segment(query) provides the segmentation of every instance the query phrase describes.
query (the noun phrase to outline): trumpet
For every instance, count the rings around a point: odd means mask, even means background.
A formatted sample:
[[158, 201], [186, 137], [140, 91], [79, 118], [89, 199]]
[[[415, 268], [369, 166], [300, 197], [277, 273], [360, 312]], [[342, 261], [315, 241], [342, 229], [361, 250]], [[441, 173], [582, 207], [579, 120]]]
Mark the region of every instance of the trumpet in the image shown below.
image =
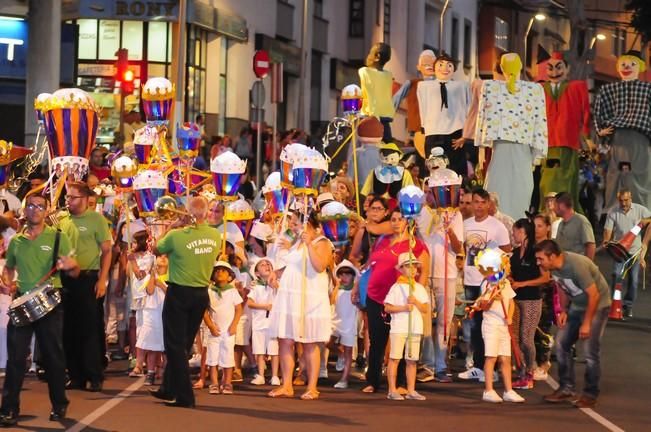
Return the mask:
[[50, 226], [57, 227], [62, 220], [71, 215], [67, 207], [62, 208], [54, 208], [48, 213], [46, 217], [46, 221]]
[[156, 215], [162, 220], [171, 220], [181, 217], [179, 216], [189, 217], [191, 225], [196, 225], [196, 218], [188, 212], [183, 210], [179, 209], [176, 199], [168, 195], [164, 195], [157, 200], [154, 207]]

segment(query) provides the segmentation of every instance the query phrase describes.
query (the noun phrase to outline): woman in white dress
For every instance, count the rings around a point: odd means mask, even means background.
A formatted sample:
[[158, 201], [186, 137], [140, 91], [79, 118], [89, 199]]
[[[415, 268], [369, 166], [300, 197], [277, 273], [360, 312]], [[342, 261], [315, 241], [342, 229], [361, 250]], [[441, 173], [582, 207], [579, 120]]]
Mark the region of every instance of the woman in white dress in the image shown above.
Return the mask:
[[317, 383], [320, 365], [319, 343], [324, 343], [329, 340], [331, 331], [331, 313], [328, 293], [329, 281], [327, 268], [332, 262], [332, 245], [324, 236], [317, 236], [318, 223], [313, 214], [304, 227], [298, 214], [290, 213], [289, 229], [298, 239], [293, 243], [286, 239], [281, 241], [288, 252], [284, 259], [287, 264], [279, 283], [279, 288], [270, 316], [270, 337], [279, 339], [279, 351], [283, 385], [269, 392], [269, 397], [292, 397], [294, 392], [292, 382], [294, 366], [294, 343], [302, 343], [307, 372], [307, 389], [300, 399], [309, 400], [318, 399]]

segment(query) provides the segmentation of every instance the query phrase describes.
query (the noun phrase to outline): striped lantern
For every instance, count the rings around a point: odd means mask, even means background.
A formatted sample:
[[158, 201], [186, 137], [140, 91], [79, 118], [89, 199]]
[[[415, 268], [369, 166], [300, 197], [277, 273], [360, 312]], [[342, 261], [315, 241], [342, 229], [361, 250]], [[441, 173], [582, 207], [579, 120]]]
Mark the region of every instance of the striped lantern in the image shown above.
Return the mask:
[[310, 195], [317, 196], [321, 185], [327, 173], [328, 167], [328, 163], [321, 153], [309, 148], [295, 155], [292, 167], [292, 182], [295, 195], [305, 194]]
[[289, 189], [282, 187], [280, 179], [280, 172], [272, 172], [267, 178], [265, 184], [262, 188], [262, 192], [266, 203], [265, 210], [273, 217], [281, 214], [285, 211], [289, 197]]
[[158, 199], [165, 195], [167, 191], [167, 182], [163, 174], [159, 171], [145, 170], [138, 173], [135, 177], [133, 183], [134, 195], [139, 212], [141, 217], [155, 216], [155, 205]]
[[360, 87], [354, 84], [350, 84], [343, 88], [341, 95], [342, 106], [344, 115], [354, 115], [358, 113], [361, 109], [363, 100], [362, 95], [362, 91]]
[[114, 160], [111, 167], [111, 174], [119, 191], [129, 191], [133, 188], [134, 178], [137, 172], [137, 164], [134, 160], [127, 156], [121, 156]]
[[339, 202], [334, 201], [325, 205], [322, 209], [318, 218], [324, 235], [336, 246], [343, 246], [349, 243], [349, 223], [351, 212], [346, 206]]
[[76, 180], [81, 180], [88, 168], [88, 159], [92, 150], [95, 146], [95, 140], [99, 122], [99, 115], [100, 109], [89, 95], [81, 89], [72, 88], [58, 90], [42, 102], [41, 108], [44, 115], [44, 124], [52, 159], [52, 165], [58, 174], [62, 173], [66, 168]]
[[234, 153], [230, 151], [226, 151], [215, 157], [211, 162], [211, 170], [213, 178], [213, 182], [218, 198], [225, 201], [233, 201], [237, 199], [237, 193], [246, 169], [246, 160], [242, 160]]
[[244, 238], [248, 238], [249, 234], [255, 214], [253, 210], [246, 200], [242, 199], [239, 199], [225, 206], [224, 220], [232, 222], [238, 226]]
[[180, 159], [193, 159], [197, 157], [199, 148], [201, 141], [201, 131], [196, 123], [185, 122], [183, 125], [177, 125], [177, 130], [176, 135]]
[[292, 167], [295, 156], [309, 149], [307, 146], [299, 143], [293, 143], [284, 147], [279, 158], [281, 163], [280, 182], [283, 187], [291, 189], [293, 187], [292, 180]]
[[414, 219], [419, 215], [424, 203], [424, 194], [422, 190], [412, 184], [401, 189], [398, 193], [398, 202], [401, 213], [405, 219]]
[[34, 107], [38, 122], [41, 126], [45, 124], [45, 113], [44, 115], [45, 102], [51, 97], [51, 93], [40, 93], [36, 98], [34, 102]]
[[134, 152], [139, 164], [144, 165], [150, 165], [153, 161], [155, 144], [158, 140], [158, 132], [155, 127], [147, 125], [135, 131], [133, 143], [134, 143]]
[[155, 77], [147, 80], [142, 90], [142, 101], [147, 123], [154, 126], [167, 125], [171, 114], [175, 90], [175, 86], [167, 79], [162, 77]]

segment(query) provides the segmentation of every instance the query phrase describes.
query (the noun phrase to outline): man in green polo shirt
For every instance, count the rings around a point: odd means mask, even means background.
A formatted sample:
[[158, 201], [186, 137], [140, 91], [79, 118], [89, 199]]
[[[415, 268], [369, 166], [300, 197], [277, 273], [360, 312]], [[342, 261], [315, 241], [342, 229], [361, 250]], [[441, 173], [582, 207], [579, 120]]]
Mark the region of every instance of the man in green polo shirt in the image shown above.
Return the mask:
[[158, 241], [155, 251], [157, 255], [167, 255], [169, 262], [169, 276], [168, 287], [163, 308], [163, 331], [165, 351], [167, 360], [162, 384], [158, 390], [150, 391], [153, 396], [166, 401], [169, 406], [194, 407], [195, 401], [188, 366], [189, 353], [204, 313], [209, 304], [208, 287], [214, 263], [220, 252], [220, 235], [217, 230], [207, 225], [208, 201], [203, 197], [192, 197], [189, 202], [189, 212], [196, 222], [190, 226], [171, 230]]
[[[10, 321], [7, 330], [7, 349], [8, 357], [4, 382], [2, 403], [0, 407], [0, 426], [12, 426], [16, 424], [19, 412], [19, 397], [25, 373], [25, 367], [33, 334], [35, 334], [47, 371], [46, 376], [52, 408], [49, 419], [57, 421], [64, 418], [68, 402], [65, 393], [65, 360], [63, 346], [63, 308], [58, 306], [38, 320], [28, 325], [17, 327]], [[27, 197], [24, 209], [27, 223], [25, 229], [11, 240], [6, 255], [6, 264], [0, 282], [0, 289], [3, 293], [22, 295], [36, 288], [54, 267], [70, 276], [76, 276], [80, 270], [76, 261], [72, 256], [73, 252], [67, 235], [45, 225], [45, 216], [49, 207], [49, 201], [44, 196], [33, 194]], [[61, 283], [57, 271], [49, 278], [54, 287], [61, 288]], [[17, 273], [17, 281], [13, 282]]]
[[65, 311], [64, 334], [64, 343], [68, 371], [70, 380], [69, 388], [86, 389], [86, 383], [90, 382], [89, 391], [101, 392], [104, 376], [103, 371], [106, 346], [105, 341], [104, 310], [103, 306], [111, 260], [112, 240], [106, 219], [101, 215], [88, 207], [88, 199], [93, 193], [84, 182], [72, 182], [67, 185], [66, 201], [70, 216], [60, 222], [60, 229], [77, 237], [76, 242], [73, 246], [77, 252], [77, 260], [81, 270], [78, 278], [63, 277], [64, 293], [63, 303]]
[[[599, 395], [601, 341], [607, 323], [611, 301], [609, 287], [603, 275], [591, 259], [577, 253], [562, 251], [558, 243], [552, 240], [544, 240], [536, 245], [535, 252], [537, 263], [542, 270], [551, 272], [552, 277], [558, 286], [562, 311], [557, 318], [558, 332], [556, 336], [556, 350], [559, 374], [559, 387], [555, 392], [545, 397], [545, 401], [554, 403], [566, 401], [571, 401], [579, 408], [593, 408]], [[579, 399], [575, 393], [575, 378], [572, 348], [579, 339], [584, 340], [586, 363], [583, 393]]]

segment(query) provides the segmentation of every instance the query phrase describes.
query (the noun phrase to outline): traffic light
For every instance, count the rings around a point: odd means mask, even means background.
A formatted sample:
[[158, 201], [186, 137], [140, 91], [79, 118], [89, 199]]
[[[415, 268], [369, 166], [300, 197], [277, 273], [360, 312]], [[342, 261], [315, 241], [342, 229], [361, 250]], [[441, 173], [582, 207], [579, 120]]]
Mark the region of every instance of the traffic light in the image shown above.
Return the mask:
[[135, 75], [132, 69], [127, 69], [122, 76], [121, 83], [121, 89], [123, 94], [126, 95], [132, 94], [134, 91], [134, 83]]

